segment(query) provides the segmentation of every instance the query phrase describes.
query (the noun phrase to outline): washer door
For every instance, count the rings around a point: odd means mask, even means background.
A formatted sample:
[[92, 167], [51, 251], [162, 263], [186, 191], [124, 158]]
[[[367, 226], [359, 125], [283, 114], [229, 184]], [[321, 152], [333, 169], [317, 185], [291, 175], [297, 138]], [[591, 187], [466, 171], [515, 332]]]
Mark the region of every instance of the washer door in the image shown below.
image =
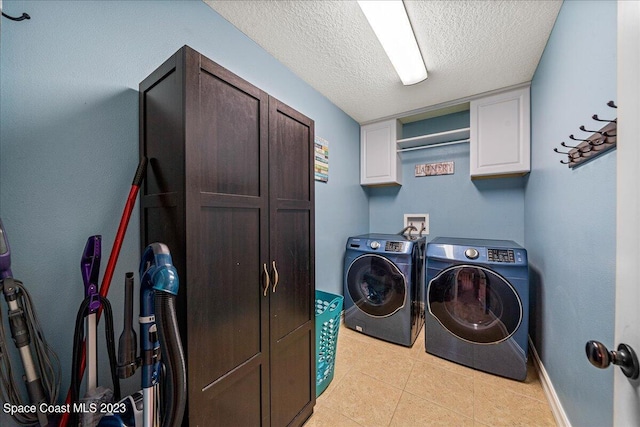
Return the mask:
[[429, 282], [427, 299], [429, 312], [451, 333], [461, 339], [472, 343], [487, 344], [498, 343], [507, 339], [516, 332], [522, 321], [523, 311], [520, 299], [512, 285], [498, 273], [480, 266], [466, 265], [457, 265], [443, 270]]
[[407, 292], [405, 277], [395, 264], [386, 258], [375, 254], [366, 254], [355, 259], [349, 267], [347, 274], [347, 286], [349, 294], [355, 305], [363, 312], [374, 317], [384, 317], [392, 315], [404, 306]]

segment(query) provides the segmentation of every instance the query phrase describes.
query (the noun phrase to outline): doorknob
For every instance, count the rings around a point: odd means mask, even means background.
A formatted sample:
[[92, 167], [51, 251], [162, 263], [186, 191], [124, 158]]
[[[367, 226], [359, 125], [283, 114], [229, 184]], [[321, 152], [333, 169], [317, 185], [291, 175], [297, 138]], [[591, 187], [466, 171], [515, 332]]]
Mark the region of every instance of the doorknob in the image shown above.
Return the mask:
[[609, 351], [603, 343], [596, 341], [588, 341], [585, 349], [588, 360], [596, 367], [602, 369], [606, 368], [612, 363], [619, 366], [626, 376], [634, 380], [638, 378], [640, 374], [640, 365], [637, 357], [633, 349], [629, 346], [625, 344], [620, 343], [616, 351]]

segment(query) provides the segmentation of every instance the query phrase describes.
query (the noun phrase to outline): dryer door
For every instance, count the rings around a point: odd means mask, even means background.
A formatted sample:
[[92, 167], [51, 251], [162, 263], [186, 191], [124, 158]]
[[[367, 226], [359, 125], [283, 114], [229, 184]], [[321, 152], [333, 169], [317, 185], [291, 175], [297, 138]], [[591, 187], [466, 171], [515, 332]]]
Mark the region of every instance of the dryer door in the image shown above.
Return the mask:
[[349, 294], [355, 305], [363, 312], [374, 317], [384, 317], [392, 315], [404, 306], [407, 292], [406, 285], [406, 278], [396, 265], [387, 258], [374, 254], [366, 254], [355, 259], [349, 267], [347, 274], [347, 286]]
[[461, 339], [472, 343], [487, 344], [497, 343], [508, 339], [518, 328], [522, 320], [523, 310], [521, 301], [512, 285], [503, 277], [494, 271], [480, 266], [468, 265], [456, 265], [443, 270], [429, 282], [427, 296], [428, 311], [451, 333]]

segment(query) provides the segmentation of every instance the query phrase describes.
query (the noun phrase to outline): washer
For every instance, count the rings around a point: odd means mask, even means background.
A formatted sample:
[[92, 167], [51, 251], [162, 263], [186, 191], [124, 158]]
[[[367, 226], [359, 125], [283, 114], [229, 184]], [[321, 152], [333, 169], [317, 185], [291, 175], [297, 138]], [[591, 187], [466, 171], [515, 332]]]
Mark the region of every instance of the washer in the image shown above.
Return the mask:
[[345, 326], [368, 335], [406, 346], [412, 346], [424, 323], [424, 314], [422, 293], [424, 288], [424, 258], [426, 239], [396, 234], [367, 234], [348, 238], [346, 247], [344, 266], [344, 286]]
[[518, 380], [525, 380], [527, 371], [529, 299], [529, 275], [526, 249], [512, 241], [478, 239], [436, 238], [427, 245], [426, 261], [427, 269], [425, 300], [426, 317], [425, 324], [425, 348], [428, 353], [480, 370]]

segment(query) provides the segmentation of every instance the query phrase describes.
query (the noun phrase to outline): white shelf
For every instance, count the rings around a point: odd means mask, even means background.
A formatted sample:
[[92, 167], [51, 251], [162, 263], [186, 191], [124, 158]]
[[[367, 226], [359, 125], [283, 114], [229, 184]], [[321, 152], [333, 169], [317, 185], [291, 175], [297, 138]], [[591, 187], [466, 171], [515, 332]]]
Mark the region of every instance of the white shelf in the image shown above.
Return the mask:
[[437, 145], [452, 142], [460, 142], [468, 140], [470, 137], [470, 127], [459, 129], [414, 137], [411, 138], [397, 139], [397, 149], [399, 150], [410, 149], [427, 148], [433, 145]]

